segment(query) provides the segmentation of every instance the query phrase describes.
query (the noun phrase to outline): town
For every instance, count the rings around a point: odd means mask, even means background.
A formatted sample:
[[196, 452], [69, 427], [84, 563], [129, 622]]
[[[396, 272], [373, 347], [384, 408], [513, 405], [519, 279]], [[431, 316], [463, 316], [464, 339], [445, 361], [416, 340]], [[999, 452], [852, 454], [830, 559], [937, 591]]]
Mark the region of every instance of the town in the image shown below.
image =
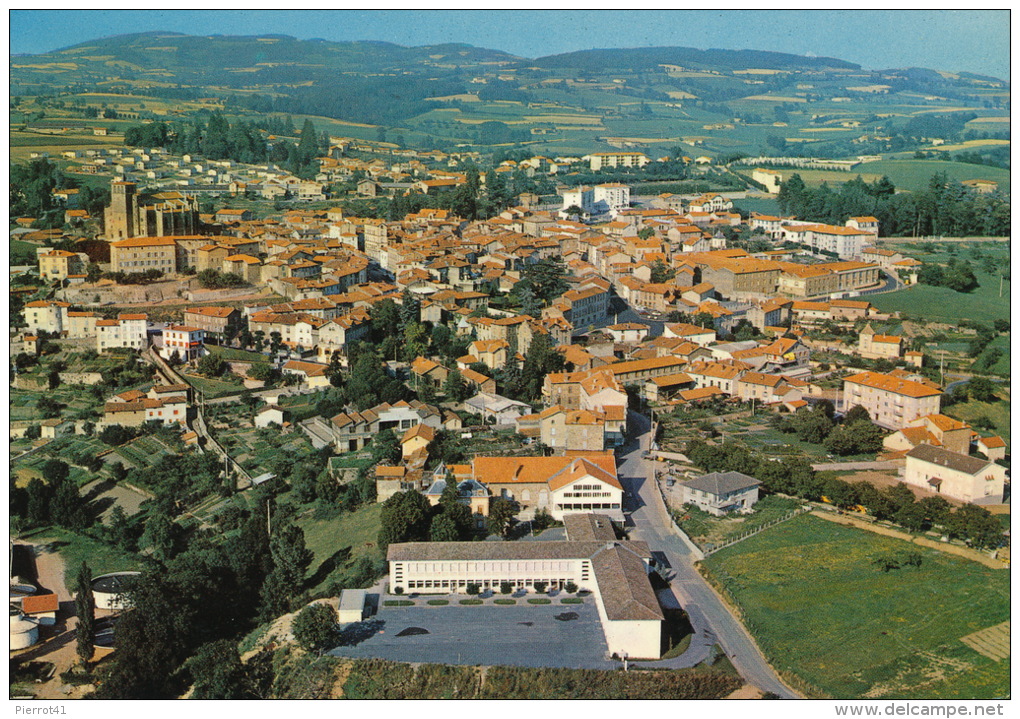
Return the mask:
[[[143, 122], [122, 131], [90, 124], [97, 136], [123, 135], [123, 146], [32, 153], [12, 202], [10, 237], [11, 642], [12, 694], [51, 698], [309, 698], [332, 695], [337, 663], [352, 668], [343, 696], [379, 699], [385, 673], [427, 683], [442, 664], [453, 695], [501, 698], [499, 683], [554, 681], [527, 672], [544, 667], [597, 692], [584, 698], [867, 698], [1009, 696], [1009, 245], [1005, 230], [915, 233], [883, 226], [888, 198], [953, 195], [957, 211], [975, 216], [1008, 199], [993, 179], [959, 183], [940, 176], [916, 194], [855, 176], [869, 160], [717, 158], [623, 148], [566, 156], [425, 150], [321, 132], [308, 120], [290, 136], [258, 135], [259, 142], [291, 144], [278, 161], [242, 162], [203, 146], [184, 153], [164, 122]], [[844, 161], [843, 185], [805, 185], [801, 175]], [[652, 192], [672, 171], [686, 179], [676, 192]], [[916, 602], [938, 591], [939, 619]], [[474, 689], [477, 667], [488, 667], [484, 689]]]

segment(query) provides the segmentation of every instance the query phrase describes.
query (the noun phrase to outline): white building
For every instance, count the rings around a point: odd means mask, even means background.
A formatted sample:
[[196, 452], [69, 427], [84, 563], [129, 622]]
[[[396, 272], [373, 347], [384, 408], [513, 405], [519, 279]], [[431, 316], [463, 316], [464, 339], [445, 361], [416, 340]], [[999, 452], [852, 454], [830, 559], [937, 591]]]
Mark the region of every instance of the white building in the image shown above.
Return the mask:
[[522, 542], [416, 542], [389, 545], [388, 554], [390, 591], [433, 593], [466, 592], [469, 584], [498, 591], [505, 582], [515, 589], [534, 590], [538, 587], [561, 589], [569, 583], [592, 593], [596, 603], [609, 653], [632, 658], [659, 658], [661, 651], [662, 612], [648, 578], [653, 560], [645, 542], [618, 541], [607, 516], [587, 514], [572, 515], [565, 520], [568, 541]]
[[907, 484], [963, 501], [978, 504], [998, 504], [1002, 502], [1006, 469], [1000, 465], [979, 457], [960, 454], [927, 444], [919, 444], [907, 453], [904, 480]]
[[563, 205], [559, 215], [566, 218], [568, 209], [574, 206], [580, 208], [585, 215], [600, 215], [628, 208], [630, 204], [630, 187], [620, 183], [605, 183], [593, 187], [587, 186], [580, 186], [562, 191]]
[[159, 353], [163, 358], [169, 360], [176, 354], [181, 360], [186, 362], [198, 359], [207, 353], [204, 346], [205, 331], [199, 328], [185, 325], [169, 325], [163, 332], [163, 343]]
[[758, 488], [761, 482], [754, 478], [739, 472], [732, 471], [723, 473], [715, 472], [701, 476], [681, 484], [682, 503], [692, 504], [709, 513], [718, 516], [733, 512], [748, 513], [758, 499]]
[[69, 303], [49, 300], [39, 300], [25, 304], [23, 314], [28, 327], [35, 332], [44, 331], [50, 333], [59, 334], [66, 329]]
[[99, 320], [95, 323], [96, 333], [96, 349], [101, 352], [108, 349], [121, 347], [141, 350], [147, 345], [147, 314], [120, 314], [116, 320]]

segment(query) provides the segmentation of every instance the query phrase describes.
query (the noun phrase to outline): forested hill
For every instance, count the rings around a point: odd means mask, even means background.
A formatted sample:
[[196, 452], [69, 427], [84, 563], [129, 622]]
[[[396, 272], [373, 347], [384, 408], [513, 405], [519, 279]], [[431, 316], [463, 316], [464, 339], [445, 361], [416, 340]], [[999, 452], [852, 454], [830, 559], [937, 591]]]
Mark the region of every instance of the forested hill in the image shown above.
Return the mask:
[[748, 50], [699, 49], [687, 47], [649, 47], [629, 49], [594, 49], [548, 56], [534, 60], [537, 66], [547, 68], [573, 68], [614, 70], [624, 69], [637, 71], [655, 69], [663, 65], [673, 65], [691, 69], [724, 69], [728, 70], [753, 69], [789, 70], [802, 69], [835, 69], [860, 70], [860, 65], [828, 57], [811, 57], [775, 52]]

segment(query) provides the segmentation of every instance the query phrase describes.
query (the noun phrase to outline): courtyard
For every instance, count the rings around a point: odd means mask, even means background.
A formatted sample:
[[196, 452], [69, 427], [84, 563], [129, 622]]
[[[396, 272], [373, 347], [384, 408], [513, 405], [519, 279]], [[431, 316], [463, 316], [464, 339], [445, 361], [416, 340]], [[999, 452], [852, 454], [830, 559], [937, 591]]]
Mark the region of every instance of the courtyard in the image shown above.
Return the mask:
[[606, 658], [607, 648], [595, 604], [590, 600], [582, 604], [536, 604], [459, 606], [452, 603], [448, 606], [380, 606], [377, 614], [344, 630], [344, 643], [328, 653], [337, 656], [357, 658], [379, 658], [402, 662], [427, 662], [466, 665], [498, 665], [608, 669], [618, 668], [621, 663]]

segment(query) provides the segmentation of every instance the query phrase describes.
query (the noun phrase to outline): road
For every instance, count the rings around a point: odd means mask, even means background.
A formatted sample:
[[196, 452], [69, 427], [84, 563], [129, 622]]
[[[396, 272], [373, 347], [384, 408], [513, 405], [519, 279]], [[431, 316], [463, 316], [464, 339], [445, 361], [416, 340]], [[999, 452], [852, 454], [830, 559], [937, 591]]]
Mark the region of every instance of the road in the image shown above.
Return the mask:
[[784, 684], [769, 665], [742, 624], [734, 617], [694, 566], [695, 557], [691, 549], [673, 529], [667, 509], [652, 479], [655, 465], [642, 457], [650, 442], [650, 423], [647, 417], [631, 411], [629, 422], [638, 435], [625, 446], [618, 462], [619, 477], [629, 494], [626, 508], [632, 537], [647, 542], [651, 551], [664, 553], [674, 573], [670, 584], [687, 613], [695, 630], [695, 642], [713, 641], [720, 644], [745, 681], [765, 691], [774, 693], [784, 698], [801, 698], [799, 694]]

